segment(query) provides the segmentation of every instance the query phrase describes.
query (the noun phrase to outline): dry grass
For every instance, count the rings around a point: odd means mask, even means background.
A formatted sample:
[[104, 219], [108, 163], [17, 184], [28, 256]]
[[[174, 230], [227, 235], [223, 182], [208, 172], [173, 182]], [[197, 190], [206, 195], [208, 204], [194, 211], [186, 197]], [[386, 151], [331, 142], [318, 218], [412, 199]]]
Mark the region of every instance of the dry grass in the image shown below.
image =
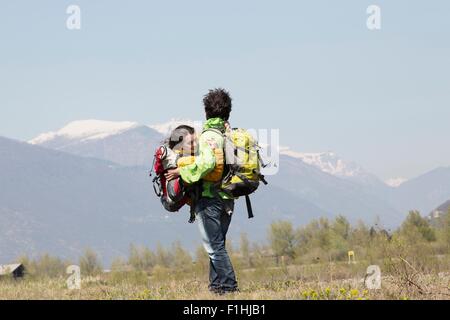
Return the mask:
[[[142, 273], [105, 274], [95, 278], [87, 278], [83, 279], [81, 290], [68, 290], [64, 278], [57, 278], [39, 279], [30, 277], [20, 280], [4, 279], [0, 280], [0, 299], [104, 299], [111, 300], [134, 299], [150, 299], [154, 300], [163, 299], [257, 299], [278, 299], [282, 300], [291, 299], [325, 299], [342, 300], [389, 299], [450, 299], [450, 274], [444, 273], [433, 275], [419, 275], [414, 278], [414, 285], [400, 275], [394, 276], [386, 276], [382, 278], [382, 288], [378, 290], [366, 290], [358, 266], [330, 265], [323, 265], [312, 268], [307, 266], [283, 268], [267, 270], [262, 269], [244, 270], [238, 273], [241, 287], [241, 292], [220, 296], [214, 295], [208, 292], [206, 279], [200, 278], [194, 274], [189, 276], [171, 275], [148, 276]], [[348, 278], [349, 273], [353, 273], [353, 277]]]

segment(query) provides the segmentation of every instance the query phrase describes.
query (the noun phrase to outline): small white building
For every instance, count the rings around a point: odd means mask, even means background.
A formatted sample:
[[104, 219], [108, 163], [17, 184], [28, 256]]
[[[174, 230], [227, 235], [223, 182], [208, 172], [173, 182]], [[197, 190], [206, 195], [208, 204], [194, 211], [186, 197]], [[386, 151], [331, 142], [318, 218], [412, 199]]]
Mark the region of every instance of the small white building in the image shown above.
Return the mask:
[[435, 210], [432, 212], [433, 218], [434, 218], [436, 219], [440, 217], [440, 216], [444, 213], [439, 210]]
[[11, 276], [15, 278], [20, 278], [24, 276], [25, 270], [24, 266], [21, 264], [8, 264], [6, 265], [0, 265], [0, 277], [5, 276]]

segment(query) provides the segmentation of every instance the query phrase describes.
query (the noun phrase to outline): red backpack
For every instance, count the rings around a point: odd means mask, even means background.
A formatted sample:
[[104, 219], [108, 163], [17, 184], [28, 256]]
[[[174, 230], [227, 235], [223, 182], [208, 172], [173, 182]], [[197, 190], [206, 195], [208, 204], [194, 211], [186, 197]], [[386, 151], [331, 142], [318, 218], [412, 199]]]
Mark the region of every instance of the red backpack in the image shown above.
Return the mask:
[[177, 167], [177, 161], [179, 156], [172, 150], [165, 145], [162, 145], [156, 149], [153, 161], [152, 169], [149, 176], [152, 176], [152, 171], [155, 173], [155, 177], [153, 179], [153, 187], [156, 195], [159, 197], [162, 204], [165, 209], [170, 212], [177, 212], [187, 203], [191, 204], [191, 216], [188, 222], [192, 223], [195, 219], [195, 215], [193, 212], [194, 207], [190, 200], [195, 198], [193, 194], [199, 188], [186, 187], [181, 177], [167, 181], [165, 174], [169, 169], [173, 169]]

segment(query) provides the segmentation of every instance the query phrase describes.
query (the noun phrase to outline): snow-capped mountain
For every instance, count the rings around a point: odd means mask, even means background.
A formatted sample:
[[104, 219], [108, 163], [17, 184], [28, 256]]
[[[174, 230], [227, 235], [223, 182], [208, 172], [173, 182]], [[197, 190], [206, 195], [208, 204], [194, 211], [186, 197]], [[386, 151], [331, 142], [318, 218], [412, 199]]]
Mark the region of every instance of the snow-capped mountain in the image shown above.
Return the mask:
[[370, 224], [374, 222], [376, 217], [379, 217], [386, 226], [393, 226], [398, 224], [403, 220], [404, 212], [399, 211], [384, 199], [384, 191], [389, 188], [383, 184], [385, 189], [378, 190], [371, 185], [364, 184], [354, 179], [354, 177], [349, 178], [336, 176], [323, 171], [318, 167], [309, 164], [298, 158], [286, 155], [280, 155], [280, 162], [279, 171], [276, 175], [268, 177], [269, 182], [282, 187], [298, 195], [316, 205], [323, 210], [333, 215], [344, 214], [352, 223], [361, 220]]
[[60, 139], [64, 139], [68, 141], [73, 140], [83, 141], [101, 139], [124, 132], [124, 131], [129, 130], [138, 126], [137, 122], [131, 122], [127, 121], [119, 122], [96, 120], [82, 120], [80, 121], [73, 121], [57, 131], [44, 133], [29, 141], [30, 144], [34, 144], [41, 145], [49, 143], [52, 141]]
[[173, 129], [182, 124], [193, 126], [199, 132], [201, 132], [202, 122], [183, 119], [173, 119], [167, 122], [151, 125], [141, 125], [135, 122], [127, 121], [116, 122], [112, 121], [92, 120], [81, 120], [72, 122], [58, 130], [41, 134], [27, 142], [31, 144], [40, 146], [81, 156], [101, 159], [111, 161], [124, 166], [144, 166], [149, 167], [151, 164], [154, 150], [170, 133]]
[[[193, 126], [196, 130], [200, 131], [202, 126], [202, 121], [195, 121], [188, 119], [172, 119], [168, 122], [146, 125], [140, 125], [136, 122], [126, 121], [119, 122], [98, 120], [85, 120], [73, 121], [57, 131], [53, 131], [41, 134], [27, 142], [31, 144], [43, 146], [78, 154], [74, 147], [89, 144], [93, 144], [125, 134], [138, 128], [150, 128], [153, 132], [153, 139], [156, 135], [160, 141], [169, 135], [171, 131], [178, 126], [183, 124]], [[291, 150], [289, 147], [280, 147], [280, 154], [300, 159], [307, 164], [315, 167], [326, 173], [340, 177], [360, 177], [369, 175], [359, 165], [353, 162], [344, 160], [333, 152], [309, 153], [302, 153]]]
[[335, 176], [342, 177], [352, 177], [364, 175], [369, 174], [363, 170], [362, 167], [355, 163], [354, 162], [346, 161], [339, 157], [336, 153], [332, 152], [309, 153], [305, 153], [297, 152], [292, 150], [288, 147], [280, 147], [280, 154], [288, 155], [289, 156], [300, 159], [304, 162], [317, 168], [324, 172]]
[[303, 162], [318, 169], [324, 173], [362, 185], [367, 188], [367, 192], [383, 196], [386, 188], [386, 184], [373, 174], [367, 171], [357, 163], [343, 159], [340, 156], [333, 152], [304, 153], [295, 151], [288, 147], [279, 147], [280, 155], [284, 155], [301, 160]]
[[[87, 120], [73, 121], [58, 131], [44, 133], [29, 141], [29, 143], [78, 155], [103, 159], [115, 162], [122, 165], [133, 166], [148, 166], [151, 161], [151, 151], [168, 136], [173, 129], [182, 124], [193, 126], [200, 133], [202, 126], [202, 121], [195, 121], [188, 119], [172, 119], [168, 122], [148, 125], [140, 125], [135, 122], [125, 121], [119, 122], [95, 120]], [[367, 185], [375, 186], [380, 189], [385, 184], [357, 164], [343, 159], [333, 152], [309, 153], [301, 153], [293, 150], [288, 147], [279, 147], [280, 154], [299, 159], [309, 165], [317, 168], [323, 172], [331, 175]]]
[[386, 184], [391, 187], [395, 188], [399, 187], [399, 186], [407, 181], [407, 179], [400, 177], [396, 177], [398, 178], [392, 178], [385, 181]]
[[140, 125], [138, 123], [126, 121], [120, 122], [93, 120], [73, 121], [59, 130], [42, 134], [28, 142], [32, 144], [80, 156], [95, 158], [111, 161], [123, 166], [150, 166], [155, 148], [159, 144], [163, 141], [164, 136], [148, 126]]

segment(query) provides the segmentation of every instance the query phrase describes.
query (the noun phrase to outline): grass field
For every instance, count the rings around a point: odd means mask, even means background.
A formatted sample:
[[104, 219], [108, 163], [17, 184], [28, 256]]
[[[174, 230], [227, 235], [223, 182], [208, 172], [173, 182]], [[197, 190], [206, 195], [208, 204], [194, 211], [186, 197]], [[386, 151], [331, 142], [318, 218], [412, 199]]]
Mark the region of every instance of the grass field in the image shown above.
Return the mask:
[[[78, 264], [81, 271], [81, 289], [69, 290], [66, 283], [66, 267], [74, 263], [45, 254], [33, 259], [22, 257], [16, 260], [24, 265], [27, 273], [24, 278], [16, 280], [0, 276], [0, 299], [335, 299], [339, 300], [386, 299], [450, 299], [450, 213], [435, 226], [417, 212], [412, 210], [399, 229], [390, 234], [384, 229], [365, 226], [362, 222], [353, 227], [342, 215], [331, 221], [322, 218], [295, 229], [289, 221], [273, 222], [269, 228], [267, 244], [250, 243], [245, 234], [241, 235], [239, 248], [227, 244], [227, 249], [234, 266], [241, 292], [221, 296], [213, 295], [207, 291], [209, 259], [203, 247], [197, 248], [194, 256], [177, 242], [167, 249], [159, 245], [153, 251], [144, 246], [130, 245], [128, 258], [117, 258], [111, 263], [110, 272], [104, 272], [100, 259], [93, 250], [87, 249], [80, 258]], [[381, 284], [380, 289], [369, 289], [375, 274], [367, 268], [375, 264], [380, 272]]]
[[[151, 275], [141, 272], [117, 272], [84, 278], [80, 290], [69, 290], [64, 277], [50, 278], [41, 278], [27, 277], [19, 280], [9, 279], [0, 279], [0, 299], [104, 299], [111, 300], [134, 299], [140, 300], [177, 299], [294, 299], [304, 300], [309, 299], [321, 299], [344, 300], [389, 299], [399, 300], [406, 299], [450, 299], [450, 273], [443, 273], [432, 275], [422, 275], [408, 276], [402, 275], [382, 277], [382, 284], [380, 289], [368, 290], [364, 283], [362, 270], [364, 266], [339, 264], [335, 265], [293, 266], [278, 268], [241, 270], [239, 274], [240, 292], [220, 296], [209, 293], [207, 289], [207, 279], [194, 274], [187, 275], [170, 273], [166, 274], [160, 270], [158, 274]], [[355, 276], [349, 278], [351, 274]]]

